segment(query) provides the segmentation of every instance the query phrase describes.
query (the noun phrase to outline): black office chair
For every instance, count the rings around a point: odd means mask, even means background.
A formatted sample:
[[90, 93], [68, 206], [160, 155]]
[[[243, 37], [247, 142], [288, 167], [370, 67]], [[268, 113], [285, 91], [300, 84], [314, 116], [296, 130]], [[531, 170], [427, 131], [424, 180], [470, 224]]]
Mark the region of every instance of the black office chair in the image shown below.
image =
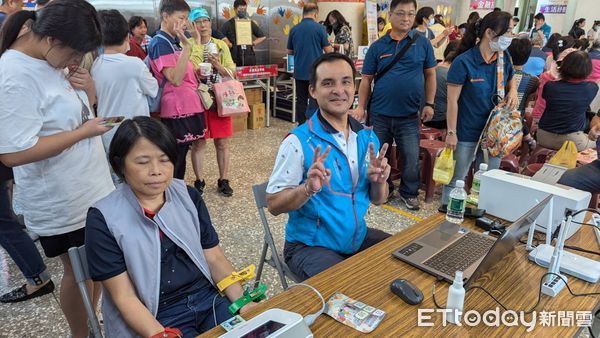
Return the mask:
[[[266, 193], [267, 183], [252, 186], [257, 208], [262, 222], [264, 233], [264, 242], [256, 276], [256, 282], [257, 284], [260, 280], [265, 262], [276, 269], [279, 275], [284, 290], [288, 290], [288, 285], [286, 277], [297, 283], [302, 280], [290, 270], [283, 258], [278, 252], [266, 217], [265, 208], [267, 208]], [[270, 249], [271, 254], [269, 258], [267, 258], [267, 251]]]
[[68, 252], [75, 278], [77, 284], [84, 303], [85, 309], [88, 316], [92, 337], [97, 338], [103, 338], [99, 322], [94, 308], [92, 302], [91, 297], [88, 292], [86, 284], [86, 281], [91, 279], [89, 272], [88, 267], [85, 249], [85, 245], [78, 247], [71, 247]]

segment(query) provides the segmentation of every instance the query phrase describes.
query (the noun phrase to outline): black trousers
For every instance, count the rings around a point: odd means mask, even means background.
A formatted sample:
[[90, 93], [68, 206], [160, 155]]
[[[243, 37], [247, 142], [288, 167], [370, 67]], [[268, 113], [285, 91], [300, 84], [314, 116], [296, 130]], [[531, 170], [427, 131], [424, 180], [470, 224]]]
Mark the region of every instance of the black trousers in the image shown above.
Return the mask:
[[309, 80], [294, 80], [296, 87], [296, 120], [299, 125], [304, 123], [307, 119], [311, 117], [318, 107], [317, 101], [310, 96], [309, 91]]
[[178, 152], [177, 157], [177, 162], [175, 163], [174, 174], [174, 178], [179, 179], [184, 179], [186, 168], [186, 160], [187, 154], [191, 145], [191, 144], [187, 143], [189, 144], [178, 144], [177, 149]]

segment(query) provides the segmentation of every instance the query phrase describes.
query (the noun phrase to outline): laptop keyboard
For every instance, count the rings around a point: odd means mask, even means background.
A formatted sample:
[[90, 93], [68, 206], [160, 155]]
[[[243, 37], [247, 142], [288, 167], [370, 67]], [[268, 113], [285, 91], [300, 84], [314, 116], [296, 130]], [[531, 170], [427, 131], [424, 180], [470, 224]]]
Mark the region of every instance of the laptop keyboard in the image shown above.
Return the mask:
[[444, 249], [433, 256], [423, 263], [424, 265], [444, 273], [450, 276], [454, 276], [456, 271], [463, 271], [476, 261], [484, 256], [490, 250], [496, 239], [485, 237], [472, 232], [469, 232]]

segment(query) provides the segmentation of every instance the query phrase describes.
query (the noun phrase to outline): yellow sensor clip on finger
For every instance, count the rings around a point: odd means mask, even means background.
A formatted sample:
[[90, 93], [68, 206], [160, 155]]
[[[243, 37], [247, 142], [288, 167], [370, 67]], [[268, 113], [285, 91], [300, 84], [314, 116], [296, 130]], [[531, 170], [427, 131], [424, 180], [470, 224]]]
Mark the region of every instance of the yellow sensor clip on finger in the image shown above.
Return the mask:
[[234, 283], [238, 282], [242, 285], [254, 278], [256, 275], [255, 270], [255, 266], [256, 265], [252, 264], [247, 267], [241, 270], [236, 272], [232, 272], [229, 276], [218, 282], [217, 287], [218, 291], [223, 295], [224, 290], [225, 290]]

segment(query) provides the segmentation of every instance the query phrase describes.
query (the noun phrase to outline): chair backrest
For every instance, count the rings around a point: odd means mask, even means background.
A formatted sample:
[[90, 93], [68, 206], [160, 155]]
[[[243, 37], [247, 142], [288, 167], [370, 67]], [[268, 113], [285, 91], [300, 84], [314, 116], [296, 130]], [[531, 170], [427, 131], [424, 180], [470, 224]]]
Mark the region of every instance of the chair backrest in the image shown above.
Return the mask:
[[96, 338], [101, 338], [103, 337], [100, 325], [90, 296], [86, 285], [86, 281], [91, 279], [89, 272], [85, 248], [85, 244], [81, 246], [69, 248], [68, 253], [75, 278], [77, 284], [86, 310], [91, 328], [91, 337]]
[[266, 182], [261, 184], [255, 185], [252, 187], [255, 199], [256, 204], [259, 209], [266, 208], [267, 208], [266, 191], [267, 185], [268, 187], [268, 182]]
[[68, 250], [69, 257], [71, 261], [72, 266], [76, 282], [79, 283], [91, 279], [88, 268], [86, 253], [85, 249], [85, 245], [78, 247], [73, 247]]

